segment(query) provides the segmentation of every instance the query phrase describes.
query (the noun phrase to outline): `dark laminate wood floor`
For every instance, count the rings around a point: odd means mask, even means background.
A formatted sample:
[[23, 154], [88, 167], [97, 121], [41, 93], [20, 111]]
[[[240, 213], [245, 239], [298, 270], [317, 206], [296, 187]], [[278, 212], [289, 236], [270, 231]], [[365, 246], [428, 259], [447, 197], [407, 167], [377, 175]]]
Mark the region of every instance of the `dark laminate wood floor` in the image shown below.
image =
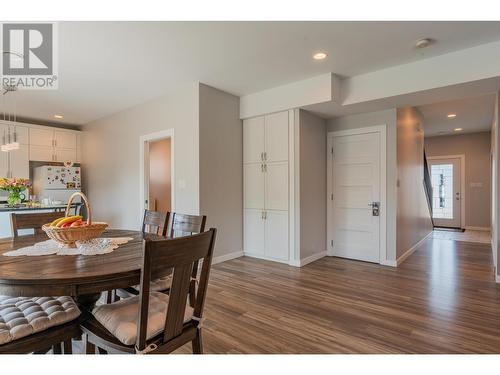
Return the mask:
[[[434, 239], [430, 238], [398, 268], [394, 268], [331, 257], [321, 259], [300, 269], [245, 257], [219, 264], [213, 267], [205, 312], [204, 348], [206, 353], [500, 353], [500, 285], [494, 282], [490, 245]], [[190, 347], [182, 347], [178, 353], [189, 352]]]

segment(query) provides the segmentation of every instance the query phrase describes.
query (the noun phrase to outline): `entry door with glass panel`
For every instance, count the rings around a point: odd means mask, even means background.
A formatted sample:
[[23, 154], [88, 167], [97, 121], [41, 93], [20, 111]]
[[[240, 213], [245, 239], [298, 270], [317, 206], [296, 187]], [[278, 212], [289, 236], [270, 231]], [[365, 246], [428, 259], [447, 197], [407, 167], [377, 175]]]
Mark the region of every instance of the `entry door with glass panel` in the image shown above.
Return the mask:
[[461, 222], [461, 158], [451, 158], [449, 159], [433, 159], [429, 160], [430, 171], [432, 184], [432, 201], [434, 226], [445, 227], [461, 228]]

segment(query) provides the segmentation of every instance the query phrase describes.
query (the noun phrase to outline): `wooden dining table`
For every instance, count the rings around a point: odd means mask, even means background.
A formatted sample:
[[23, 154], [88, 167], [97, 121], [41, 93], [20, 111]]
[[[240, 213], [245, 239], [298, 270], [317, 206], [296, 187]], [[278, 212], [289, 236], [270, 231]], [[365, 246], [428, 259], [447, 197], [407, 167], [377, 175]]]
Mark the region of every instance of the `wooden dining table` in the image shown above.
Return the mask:
[[73, 297], [81, 309], [91, 311], [102, 292], [128, 287], [139, 284], [142, 262], [143, 240], [149, 238], [160, 238], [156, 235], [144, 234], [140, 231], [120, 230], [106, 230], [101, 237], [133, 237], [131, 241], [120, 246], [111, 253], [99, 255], [54, 255], [32, 256], [3, 256], [5, 252], [32, 245], [48, 239], [45, 234], [21, 236], [11, 240], [0, 242], [0, 295], [36, 297], [41, 296], [61, 296], [68, 295]]

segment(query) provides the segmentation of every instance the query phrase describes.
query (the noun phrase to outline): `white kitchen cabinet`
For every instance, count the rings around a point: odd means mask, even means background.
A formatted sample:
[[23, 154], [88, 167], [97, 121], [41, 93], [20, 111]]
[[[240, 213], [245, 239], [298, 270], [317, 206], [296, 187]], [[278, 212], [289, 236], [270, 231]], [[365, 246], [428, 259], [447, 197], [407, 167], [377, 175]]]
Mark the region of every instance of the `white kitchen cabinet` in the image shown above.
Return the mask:
[[33, 161], [52, 162], [54, 161], [54, 151], [53, 147], [49, 146], [30, 145], [29, 158], [29, 160]]
[[[54, 133], [54, 145], [56, 148], [67, 149], [72, 149], [76, 150], [77, 146], [77, 137], [76, 133], [68, 131], [60, 130], [55, 130]], [[76, 154], [75, 157], [76, 158]]]
[[243, 166], [244, 170], [244, 208], [260, 209], [260, 210], [264, 209], [265, 205], [265, 184], [264, 180], [265, 176], [263, 169], [264, 164], [260, 163], [250, 163]]
[[243, 159], [244, 163], [261, 162], [263, 158], [263, 154], [265, 150], [265, 121], [264, 117], [257, 117], [259, 118], [248, 119], [243, 122], [243, 136], [244, 140], [243, 151]]
[[288, 111], [243, 120], [243, 143], [244, 155], [243, 159], [244, 181], [244, 251], [246, 255], [288, 263], [290, 251], [290, 191], [289, 130], [293, 125]]
[[263, 210], [248, 209], [244, 209], [244, 243], [245, 253], [254, 255], [255, 256], [265, 256], [265, 222], [263, 219]]
[[288, 211], [277, 211], [269, 210], [265, 212], [265, 254], [267, 258], [283, 261], [287, 261], [289, 258], [289, 246], [288, 223]]
[[288, 138], [289, 116], [288, 112], [286, 111], [265, 116], [265, 162], [287, 161], [289, 152], [288, 148], [289, 142]]
[[288, 210], [289, 204], [289, 190], [288, 167], [288, 162], [279, 162], [275, 163], [267, 163], [265, 166], [265, 208], [271, 210]]
[[8, 153], [0, 151], [0, 178], [7, 178], [8, 176], [9, 169], [8, 164]]
[[30, 146], [37, 146], [54, 147], [54, 132], [53, 128], [47, 128], [30, 128], [29, 130], [30, 142]]
[[71, 161], [75, 162], [77, 158], [77, 152], [76, 148], [72, 149], [67, 149], [55, 148], [54, 159], [54, 161], [59, 162]]
[[29, 150], [28, 145], [22, 144], [18, 150], [14, 150], [10, 152], [10, 177], [20, 178], [24, 178], [29, 179]]

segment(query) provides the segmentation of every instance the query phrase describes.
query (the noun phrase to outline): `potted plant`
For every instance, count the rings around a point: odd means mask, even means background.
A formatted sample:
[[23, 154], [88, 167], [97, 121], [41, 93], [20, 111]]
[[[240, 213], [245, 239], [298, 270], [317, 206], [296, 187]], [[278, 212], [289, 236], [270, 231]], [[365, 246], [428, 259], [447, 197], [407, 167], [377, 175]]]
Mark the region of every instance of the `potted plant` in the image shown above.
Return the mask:
[[9, 193], [7, 200], [8, 205], [11, 206], [19, 205], [27, 197], [22, 193], [31, 186], [29, 179], [19, 178], [0, 178], [0, 190], [5, 191]]

